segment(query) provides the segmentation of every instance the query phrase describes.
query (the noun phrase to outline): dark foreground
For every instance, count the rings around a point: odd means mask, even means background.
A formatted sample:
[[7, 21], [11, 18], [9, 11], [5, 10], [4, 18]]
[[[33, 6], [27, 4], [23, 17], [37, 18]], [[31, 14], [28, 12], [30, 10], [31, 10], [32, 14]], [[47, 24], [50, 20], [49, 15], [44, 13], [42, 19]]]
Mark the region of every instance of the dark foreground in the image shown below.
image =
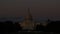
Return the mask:
[[7, 33], [9, 32], [1, 33], [2, 34], [60, 34], [60, 33], [59, 33], [53, 32], [55, 33], [51, 32], [39, 32], [41, 31], [37, 32], [37, 31], [32, 32], [20, 31], [22, 32], [17, 32]]
[[[12, 21], [7, 21], [5, 22], [0, 22], [0, 34], [56, 34], [60, 34], [60, 21], [53, 22], [53, 20], [50, 24], [49, 22], [46, 26], [41, 25], [43, 24], [37, 25], [35, 26], [37, 27], [34, 27], [33, 31], [29, 32], [25, 32], [29, 30], [23, 31], [22, 26], [18, 23], [20, 22], [16, 22], [14, 25]], [[20, 31], [22, 32], [17, 32]], [[44, 32], [39, 32], [42, 31]], [[54, 32], [55, 33], [53, 33], [53, 32]], [[58, 33], [56, 33], [56, 32], [57, 32]]]

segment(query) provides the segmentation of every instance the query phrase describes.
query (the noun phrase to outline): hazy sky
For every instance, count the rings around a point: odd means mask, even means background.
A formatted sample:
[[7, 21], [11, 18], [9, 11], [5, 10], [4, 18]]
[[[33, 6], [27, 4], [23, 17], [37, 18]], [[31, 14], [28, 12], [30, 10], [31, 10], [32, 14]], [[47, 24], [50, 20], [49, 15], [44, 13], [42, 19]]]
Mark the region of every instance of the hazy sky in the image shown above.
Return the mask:
[[4, 16], [15, 16], [15, 17], [27, 15], [26, 7], [27, 9], [28, 7], [31, 8], [31, 12], [33, 16], [33, 18], [42, 17], [47, 17], [51, 19], [52, 19], [51, 17], [53, 17], [53, 21], [54, 20], [60, 20], [60, 1], [59, 3], [60, 0], [0, 0], [0, 16], [4, 17], [2, 16], [6, 17]]

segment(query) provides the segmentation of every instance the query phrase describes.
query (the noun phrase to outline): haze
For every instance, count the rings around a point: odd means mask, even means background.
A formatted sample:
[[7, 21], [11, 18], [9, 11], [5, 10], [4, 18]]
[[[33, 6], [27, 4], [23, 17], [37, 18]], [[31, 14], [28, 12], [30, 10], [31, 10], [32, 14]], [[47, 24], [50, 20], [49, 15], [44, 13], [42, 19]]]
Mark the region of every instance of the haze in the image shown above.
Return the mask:
[[[60, 20], [60, 1], [59, 3], [60, 0], [0, 0], [0, 16], [2, 17], [13, 16], [17, 17], [27, 15], [26, 7], [27, 8], [31, 8], [31, 12], [33, 16], [33, 18], [44, 17], [45, 18], [46, 17], [52, 20]], [[51, 18], [52, 16], [53, 18], [54, 19]]]

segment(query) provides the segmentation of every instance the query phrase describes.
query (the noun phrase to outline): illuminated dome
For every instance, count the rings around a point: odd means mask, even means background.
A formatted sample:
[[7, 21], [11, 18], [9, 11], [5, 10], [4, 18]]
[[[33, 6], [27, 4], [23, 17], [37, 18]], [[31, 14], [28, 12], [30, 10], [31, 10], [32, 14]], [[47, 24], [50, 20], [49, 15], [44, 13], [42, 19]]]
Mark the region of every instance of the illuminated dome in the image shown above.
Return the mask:
[[34, 22], [32, 20], [32, 16], [30, 12], [30, 9], [28, 7], [28, 12], [27, 16], [24, 16], [24, 20], [21, 24], [21, 25], [24, 31], [24, 29], [26, 29], [30, 30], [33, 29], [34, 25]]

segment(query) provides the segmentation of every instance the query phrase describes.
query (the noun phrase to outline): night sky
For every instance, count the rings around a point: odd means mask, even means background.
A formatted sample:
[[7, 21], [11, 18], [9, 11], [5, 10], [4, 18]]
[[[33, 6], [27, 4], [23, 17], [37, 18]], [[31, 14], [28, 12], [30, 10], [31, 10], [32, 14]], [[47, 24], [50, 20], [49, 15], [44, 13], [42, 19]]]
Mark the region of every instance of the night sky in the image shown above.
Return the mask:
[[0, 0], [0, 16], [3, 17], [12, 16], [10, 17], [14, 16], [17, 17], [27, 15], [26, 7], [27, 8], [31, 8], [31, 11], [33, 18], [37, 18], [40, 17], [41, 19], [41, 17], [45, 18], [46, 17], [52, 20], [60, 20], [60, 1], [59, 3], [60, 0]]

